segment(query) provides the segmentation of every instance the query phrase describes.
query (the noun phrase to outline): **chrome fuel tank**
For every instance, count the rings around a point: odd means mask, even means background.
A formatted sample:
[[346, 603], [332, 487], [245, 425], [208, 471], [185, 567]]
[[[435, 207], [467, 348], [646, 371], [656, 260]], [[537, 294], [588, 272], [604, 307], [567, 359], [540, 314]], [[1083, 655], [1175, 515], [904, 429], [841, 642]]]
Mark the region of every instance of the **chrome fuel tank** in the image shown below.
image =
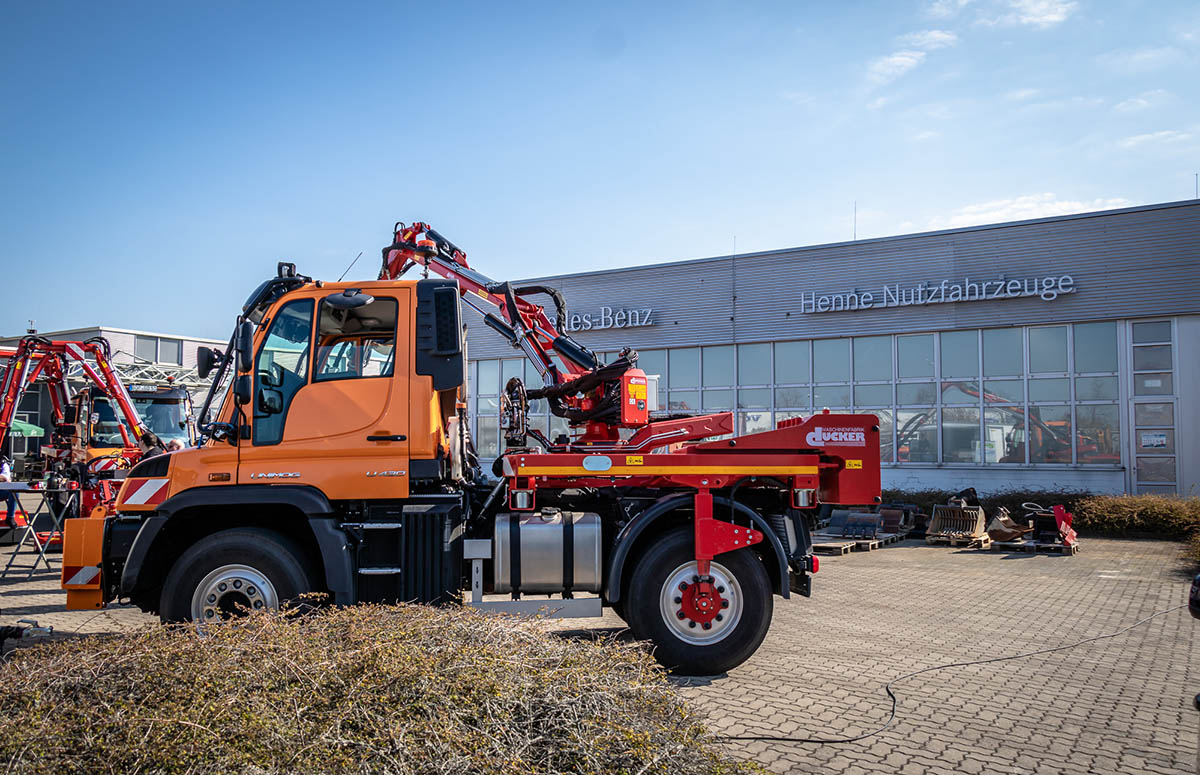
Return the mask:
[[[586, 512], [566, 512], [544, 507], [540, 512], [531, 514], [503, 513], [496, 516], [493, 546], [494, 588], [497, 593], [512, 592], [515, 584], [520, 592], [549, 594], [561, 592], [568, 588], [575, 591], [598, 592], [601, 587], [601, 520], [597, 514]], [[570, 542], [564, 540], [569, 534]]]

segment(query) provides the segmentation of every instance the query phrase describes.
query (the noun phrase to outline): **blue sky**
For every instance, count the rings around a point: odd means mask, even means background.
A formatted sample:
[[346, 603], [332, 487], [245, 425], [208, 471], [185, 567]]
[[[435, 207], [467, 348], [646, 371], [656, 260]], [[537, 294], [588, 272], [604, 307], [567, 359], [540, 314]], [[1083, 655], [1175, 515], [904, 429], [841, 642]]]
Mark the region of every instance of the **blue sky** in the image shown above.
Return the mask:
[[1200, 4], [1191, 1], [995, 0], [900, 0], [872, 3], [696, 2], [681, 3], [62, 3], [5, 3], [0, 13], [0, 334], [18, 334], [32, 317], [43, 330], [98, 324], [225, 338], [243, 297], [282, 260], [296, 261], [304, 273], [333, 280], [363, 250], [350, 277], [373, 278], [394, 221], [426, 220], [465, 249], [479, 268], [497, 280], [716, 255], [743, 252], [848, 240], [857, 221], [858, 238], [1192, 198], [1200, 154]]

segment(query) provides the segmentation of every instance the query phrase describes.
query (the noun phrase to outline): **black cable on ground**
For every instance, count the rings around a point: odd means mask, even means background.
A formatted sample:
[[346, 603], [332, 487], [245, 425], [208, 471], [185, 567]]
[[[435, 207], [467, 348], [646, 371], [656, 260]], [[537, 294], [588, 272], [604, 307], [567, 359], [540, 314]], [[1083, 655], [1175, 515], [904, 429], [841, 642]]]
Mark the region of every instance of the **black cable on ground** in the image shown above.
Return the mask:
[[890, 727], [896, 718], [898, 701], [892, 687], [899, 682], [925, 673], [952, 668], [988, 664], [1015, 660], [1072, 649], [1093, 642], [1119, 636], [1156, 618], [1187, 607], [1187, 604], [1181, 604], [1155, 613], [1115, 632], [1095, 636], [1064, 645], [1014, 655], [938, 665], [925, 668], [908, 673], [891, 680], [884, 688], [891, 701], [891, 709], [889, 719], [879, 728], [856, 736], [843, 738], [806, 738], [779, 736], [719, 736], [715, 738], [722, 741], [799, 743], [806, 744], [841, 744], [855, 742], [878, 735]]

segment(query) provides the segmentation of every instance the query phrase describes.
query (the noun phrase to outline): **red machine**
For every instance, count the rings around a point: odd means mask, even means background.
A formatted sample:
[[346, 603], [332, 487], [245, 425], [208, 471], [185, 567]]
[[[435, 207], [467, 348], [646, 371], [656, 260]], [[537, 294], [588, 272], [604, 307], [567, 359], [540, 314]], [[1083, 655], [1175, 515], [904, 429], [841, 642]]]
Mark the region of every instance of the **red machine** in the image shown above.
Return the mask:
[[[111, 366], [109, 342], [99, 337], [83, 341], [52, 341], [32, 334], [22, 339], [15, 348], [0, 348], [0, 358], [7, 359], [8, 364], [0, 381], [0, 446], [10, 430], [22, 395], [39, 379], [48, 384], [55, 427], [50, 445], [43, 449], [44, 457], [61, 464], [78, 486], [83, 487], [81, 513], [85, 515], [102, 502], [111, 502], [115, 492], [110, 483], [99, 485], [88, 480], [110, 478], [114, 469], [131, 467], [142, 455], [136, 443], [146, 429], [126, 388]], [[124, 422], [118, 426], [123, 445], [115, 448], [91, 449], [79, 428], [87, 425], [86, 418], [78, 417], [83, 403], [73, 403], [68, 394], [66, 377], [72, 364], [76, 364], [92, 384], [116, 405]]]

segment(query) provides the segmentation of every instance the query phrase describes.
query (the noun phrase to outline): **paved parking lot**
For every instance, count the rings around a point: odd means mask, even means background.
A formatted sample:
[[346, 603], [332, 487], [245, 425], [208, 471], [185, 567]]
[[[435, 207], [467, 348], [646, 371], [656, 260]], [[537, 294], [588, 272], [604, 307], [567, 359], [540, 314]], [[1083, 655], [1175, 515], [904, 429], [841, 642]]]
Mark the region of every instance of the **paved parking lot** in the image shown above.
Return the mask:
[[[678, 681], [681, 691], [709, 714], [713, 728], [726, 735], [853, 736], [884, 723], [890, 706], [882, 687], [888, 680], [921, 667], [1041, 649], [1117, 630], [1153, 613], [1185, 602], [1190, 576], [1179, 543], [1085, 539], [1079, 556], [1017, 555], [959, 550], [908, 542], [877, 551], [823, 560], [812, 600], [777, 601], [774, 626], [754, 659], [728, 676]], [[1199, 716], [1190, 703], [1200, 687], [1194, 620], [1179, 609], [1123, 635], [1068, 651], [1018, 661], [929, 673], [896, 686], [900, 699], [897, 722], [881, 735], [853, 744], [730, 743], [731, 749], [780, 773], [1195, 773]], [[100, 613], [64, 612], [56, 575], [41, 572], [31, 581], [0, 581], [2, 622], [31, 615], [63, 632], [113, 632], [139, 627], [151, 619], [132, 609], [116, 608]], [[621, 624], [610, 614], [604, 621], [578, 620], [563, 626], [601, 629]]]

